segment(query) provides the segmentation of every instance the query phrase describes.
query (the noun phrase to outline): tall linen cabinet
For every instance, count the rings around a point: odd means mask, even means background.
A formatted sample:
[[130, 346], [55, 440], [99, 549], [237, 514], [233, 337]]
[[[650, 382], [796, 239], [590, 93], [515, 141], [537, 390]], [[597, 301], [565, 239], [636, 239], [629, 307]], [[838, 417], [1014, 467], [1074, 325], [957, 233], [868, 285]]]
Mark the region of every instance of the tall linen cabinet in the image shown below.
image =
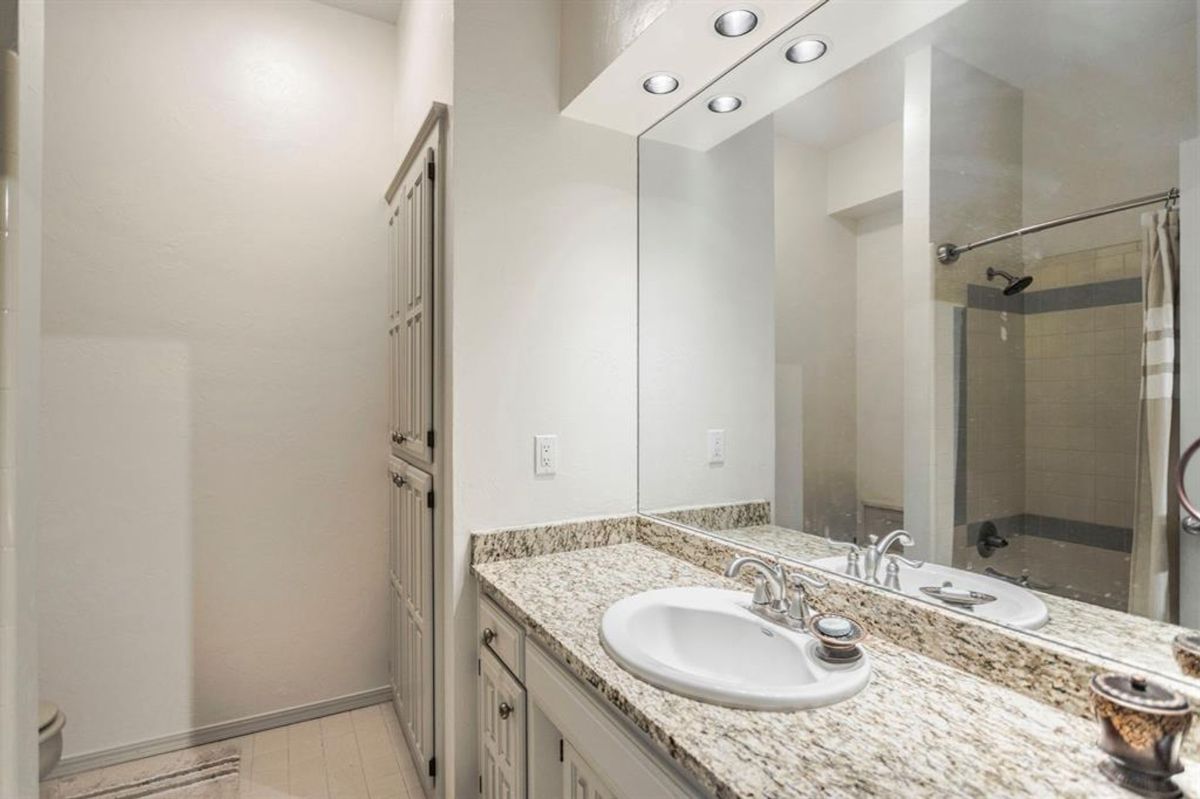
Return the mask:
[[442, 380], [440, 296], [441, 292], [446, 106], [435, 104], [387, 191], [388, 263], [390, 278], [388, 313], [389, 503], [388, 522], [390, 590], [390, 627], [389, 668], [393, 700], [401, 728], [427, 794], [432, 795], [438, 773], [435, 721], [435, 660], [439, 631], [436, 626], [435, 601], [439, 531], [437, 496], [444, 474], [443, 442], [438, 442]]

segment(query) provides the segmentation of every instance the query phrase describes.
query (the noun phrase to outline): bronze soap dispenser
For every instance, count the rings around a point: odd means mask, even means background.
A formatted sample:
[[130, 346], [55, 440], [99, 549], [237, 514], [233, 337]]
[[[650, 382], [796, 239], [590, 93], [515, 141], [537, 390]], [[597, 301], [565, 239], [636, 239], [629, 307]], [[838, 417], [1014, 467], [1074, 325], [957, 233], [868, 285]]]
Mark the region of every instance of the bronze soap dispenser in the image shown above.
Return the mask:
[[1107, 673], [1094, 676], [1091, 681], [1093, 710], [1101, 727], [1099, 745], [1108, 756], [1098, 767], [1114, 783], [1141, 795], [1151, 797], [1178, 797], [1183, 795], [1170, 776], [1184, 771], [1179, 756], [1182, 741], [1191, 724], [1191, 710], [1187, 699], [1179, 693], [1149, 681], [1144, 676]]

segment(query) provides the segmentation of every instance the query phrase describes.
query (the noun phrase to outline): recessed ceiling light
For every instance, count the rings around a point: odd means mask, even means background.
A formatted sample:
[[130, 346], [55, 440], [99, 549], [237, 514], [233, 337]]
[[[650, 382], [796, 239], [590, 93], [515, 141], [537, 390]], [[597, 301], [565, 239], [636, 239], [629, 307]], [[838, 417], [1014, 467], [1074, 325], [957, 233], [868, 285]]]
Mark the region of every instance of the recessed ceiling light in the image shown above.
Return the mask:
[[717, 33], [726, 37], [739, 37], [752, 31], [758, 25], [758, 17], [754, 12], [747, 9], [736, 9], [725, 12], [718, 16], [714, 23], [714, 27]]
[[670, 74], [664, 73], [656, 73], [646, 78], [642, 85], [644, 90], [649, 93], [657, 95], [668, 94], [676, 90], [679, 86], [679, 80]]
[[715, 113], [728, 113], [736, 110], [741, 107], [742, 103], [741, 99], [735, 96], [729, 95], [715, 97], [709, 100], [707, 106], [709, 110]]
[[785, 51], [785, 56], [788, 61], [798, 64], [808, 63], [816, 60], [825, 55], [828, 49], [826, 42], [816, 38], [805, 38], [797, 41], [788, 46]]

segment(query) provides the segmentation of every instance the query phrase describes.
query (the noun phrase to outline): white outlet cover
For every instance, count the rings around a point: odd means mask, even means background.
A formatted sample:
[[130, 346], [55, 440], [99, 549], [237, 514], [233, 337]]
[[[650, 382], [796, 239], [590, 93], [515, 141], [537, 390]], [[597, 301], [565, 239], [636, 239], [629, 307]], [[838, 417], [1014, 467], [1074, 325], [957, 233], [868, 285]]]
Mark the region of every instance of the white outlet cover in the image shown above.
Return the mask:
[[725, 459], [725, 429], [709, 429], [707, 432], [707, 455], [709, 464], [723, 464]]
[[542, 476], [556, 474], [558, 465], [558, 444], [557, 435], [551, 434], [535, 435], [535, 475]]

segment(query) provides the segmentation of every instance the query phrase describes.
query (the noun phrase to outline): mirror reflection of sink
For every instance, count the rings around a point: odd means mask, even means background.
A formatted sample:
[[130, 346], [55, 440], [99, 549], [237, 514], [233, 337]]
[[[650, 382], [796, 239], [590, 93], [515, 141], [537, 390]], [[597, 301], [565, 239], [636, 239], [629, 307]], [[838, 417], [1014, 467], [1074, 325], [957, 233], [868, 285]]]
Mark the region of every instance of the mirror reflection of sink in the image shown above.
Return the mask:
[[[1041, 598], [1026, 588], [994, 578], [968, 571], [926, 562], [920, 569], [899, 563], [900, 592], [908, 596], [948, 608], [964, 611], [973, 615], [1023, 629], [1034, 630], [1044, 626], [1049, 619], [1049, 611]], [[949, 581], [955, 589], [978, 592], [996, 597], [996, 601], [967, 607], [950, 604], [925, 594], [920, 588], [941, 586]], [[845, 575], [846, 557], [833, 556], [812, 561], [811, 565]]]
[[750, 610], [750, 593], [712, 588], [693, 587], [653, 590], [625, 598], [610, 606], [601, 620], [601, 640], [607, 652], [624, 669], [655, 686], [705, 702], [745, 709], [787, 711], [830, 705], [854, 696], [868, 684], [872, 667], [867, 653], [854, 663], [830, 664], [818, 658], [819, 643], [811, 636], [762, 619]]

